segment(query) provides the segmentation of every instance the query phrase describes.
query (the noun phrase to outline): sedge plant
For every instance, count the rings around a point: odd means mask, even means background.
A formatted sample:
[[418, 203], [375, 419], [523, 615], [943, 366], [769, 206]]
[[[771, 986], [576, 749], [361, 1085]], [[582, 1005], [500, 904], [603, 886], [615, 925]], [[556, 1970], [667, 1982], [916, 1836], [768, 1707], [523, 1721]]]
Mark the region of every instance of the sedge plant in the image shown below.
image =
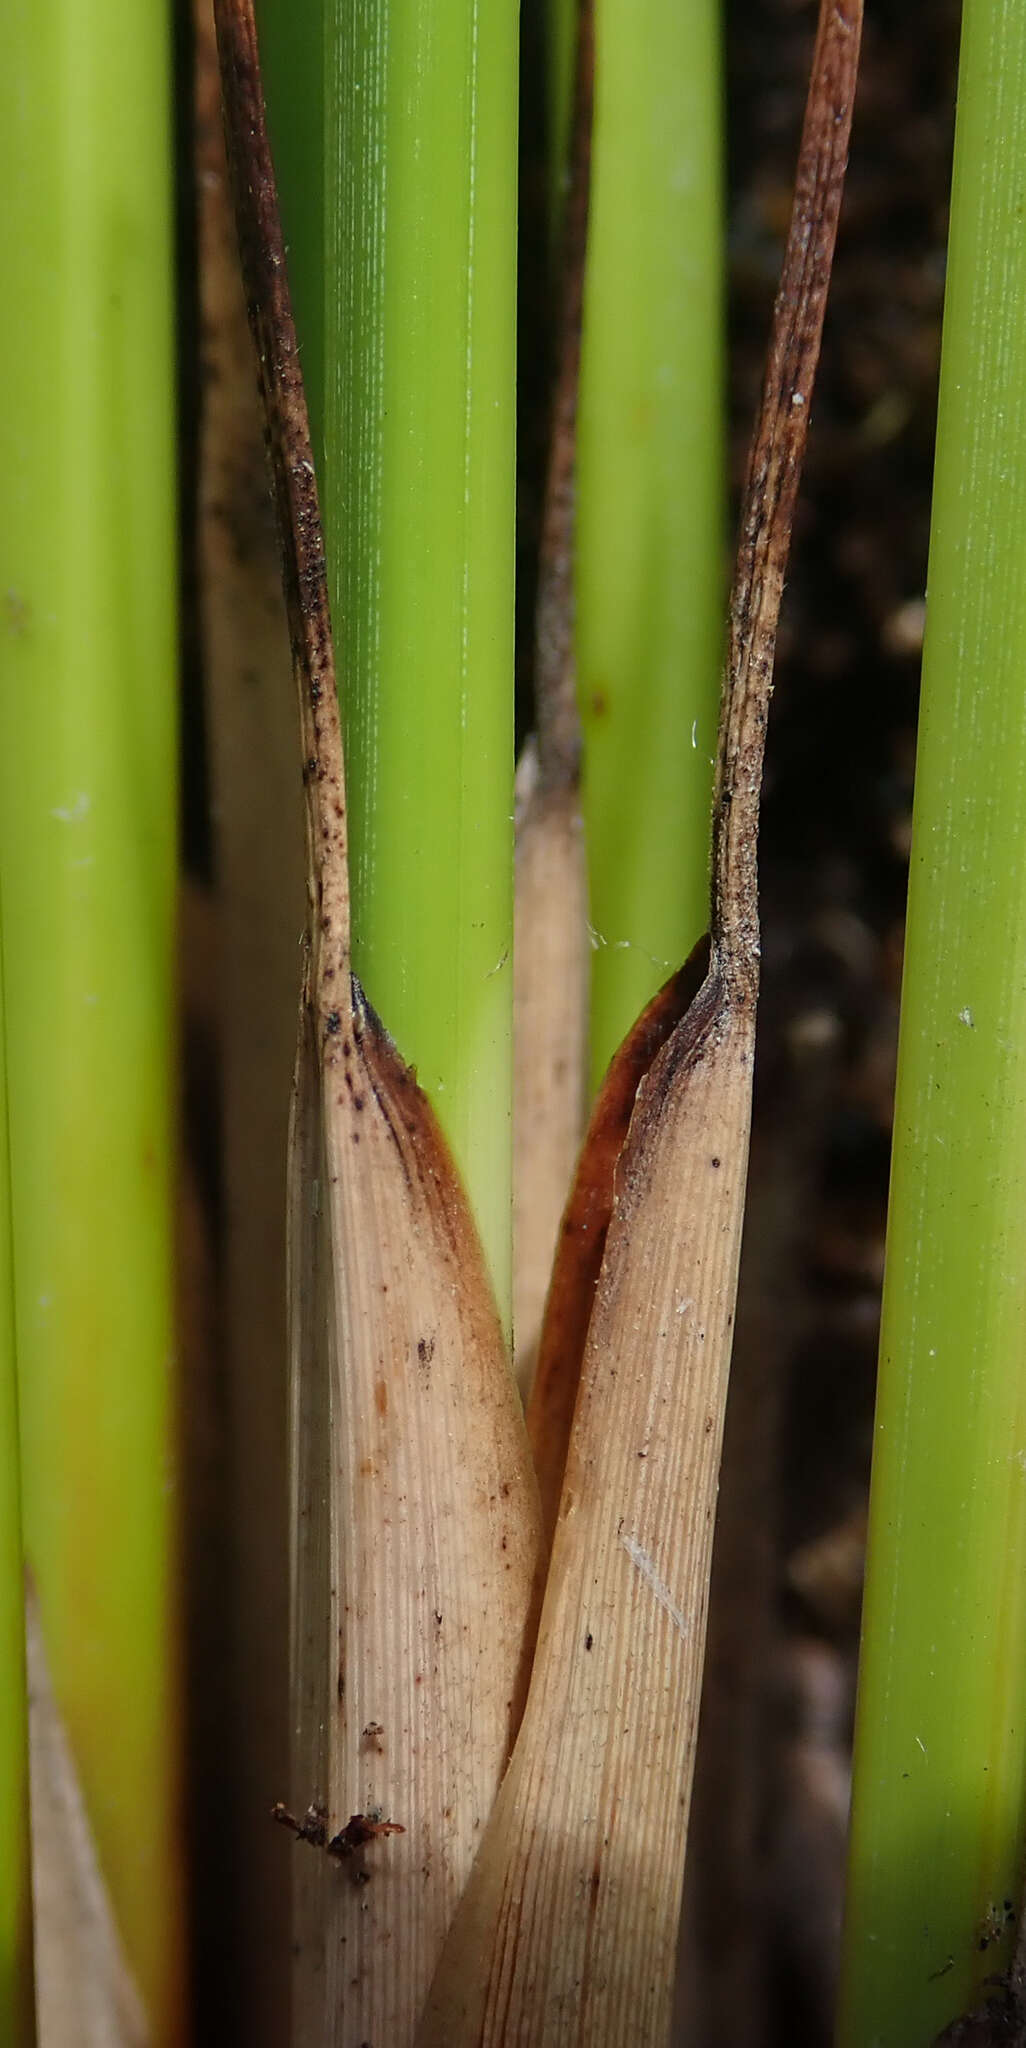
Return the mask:
[[[293, 1265], [309, 1284], [296, 1352], [323, 1346], [327, 1408], [297, 1406], [296, 1508], [306, 1513], [329, 1487], [323, 1428], [349, 1445], [353, 1497], [410, 1441], [443, 1461], [460, 1535], [445, 1567], [451, 1604], [417, 1615], [433, 1673], [455, 1671], [445, 1738], [451, 1760], [470, 1742], [466, 1678], [436, 1639], [457, 1616], [469, 1632], [489, 1620], [466, 1596], [484, 1573], [513, 1666], [530, 1640], [537, 1559], [532, 1492], [516, 1412], [504, 1405], [505, 1348], [445, 1152], [359, 985], [417, 1067], [462, 1170], [504, 1322], [509, 1308], [515, 21], [511, 6], [305, 9], [299, 24], [263, 1], [279, 161], [314, 448], [324, 479], [329, 576], [347, 687], [343, 704], [352, 840], [350, 904], [321, 895], [314, 927], [294, 1133]], [[36, 99], [11, 97], [3, 130], [21, 165], [10, 237], [26, 324], [12, 327], [4, 367], [21, 403], [7, 426], [9, 687], [4, 687], [0, 866], [6, 894], [17, 1335], [23, 1383], [26, 1530], [61, 1705], [76, 1745], [105, 1871], [157, 2040], [173, 2032], [178, 1958], [167, 1513], [167, 926], [172, 788], [165, 54], [162, 22], [139, 9], [141, 51], [108, 0], [95, 48], [61, 11], [15, 13], [19, 78], [40, 81]], [[1007, 1256], [1021, 1220], [1005, 1198], [1016, 1179], [1021, 893], [1014, 852], [993, 836], [998, 814], [1015, 817], [1020, 778], [1013, 716], [1024, 490], [1013, 460], [1023, 288], [1018, 277], [1013, 163], [1021, 152], [1022, 32], [998, 0], [968, 0], [842, 2030], [862, 2040], [911, 2039], [965, 2004], [1003, 1952], [999, 1919], [1016, 1890], [1023, 1814], [1015, 1584], [1026, 1459], [1019, 1381], [1008, 1361], [1022, 1304]], [[596, 1077], [666, 967], [687, 952], [705, 920], [714, 688], [720, 639], [718, 149], [712, 7], [676, 10], [649, 29], [614, 0], [600, 0], [592, 265], [586, 307], [579, 447], [578, 662], [595, 940], [592, 1068]], [[370, 1805], [379, 1776], [399, 1799], [422, 1789], [389, 1775], [360, 1635], [385, 1669], [393, 1611], [364, 1605], [339, 1667], [302, 1666], [358, 1700], [354, 1753], [326, 1752], [311, 1691], [305, 1813], [282, 1817], [347, 1868], [388, 1853], [363, 1936], [369, 2013], [390, 1990], [387, 1942], [373, 1942], [411, 1873], [406, 1823]], [[459, 1492], [474, 1467], [419, 1432], [418, 1404], [455, 1358], [486, 1409], [514, 1532]], [[343, 858], [335, 757], [310, 681], [334, 688], [294, 595], [312, 837]], [[656, 1600], [658, 1655], [669, 1669], [683, 1621], [654, 1539], [631, 1526], [614, 1544], [605, 1618]], [[409, 1296], [391, 1315], [408, 1357], [400, 1402], [370, 1344], [347, 1393], [336, 1361], [360, 1353], [363, 1289]], [[505, 1762], [522, 1681], [506, 1666], [489, 1671], [491, 1755], [479, 1757], [482, 1808]], [[298, 1548], [299, 1619], [340, 1621], [317, 1536]], [[458, 1263], [433, 1297], [409, 1280], [433, 1232], [460, 1216]], [[708, 1174], [744, 1179], [741, 1096], [727, 1132], [699, 1118]], [[13, 1404], [4, 1407], [6, 1587], [17, 1583]], [[410, 1906], [420, 1997], [451, 1908], [457, 1863], [435, 1925]], [[385, 1585], [383, 1541], [358, 1509], [346, 1525], [366, 1586]], [[93, 317], [80, 331], [57, 297], [61, 267], [36, 263], [48, 232]], [[21, 1743], [17, 1602], [11, 1603], [13, 1800]], [[617, 785], [643, 786], [647, 840], [635, 847]], [[81, 1677], [73, 1625], [79, 1607], [105, 1652]], [[371, 1789], [330, 1842], [318, 1791], [337, 1818], [355, 1780]], [[969, 1256], [949, 1180], [989, 1231]], [[47, 1233], [55, 1187], [68, 1186], [77, 1231]], [[324, 2039], [325, 2007], [300, 1999], [298, 2038]], [[929, 1297], [930, 1270], [969, 1271], [975, 1286]], [[436, 1995], [435, 2026], [454, 2039], [452, 1972]], [[368, 1139], [367, 1090], [402, 1127]], [[952, 870], [980, 854], [972, 916]], [[312, 1864], [306, 1939], [324, 1908], [323, 1869]], [[349, 1294], [335, 1285], [327, 1230], [342, 1234]], [[92, 1503], [118, 1501], [93, 1559]], [[52, 148], [35, 150], [24, 118], [55, 123]], [[334, 1193], [342, 1153], [374, 1162]], [[145, 236], [139, 230], [140, 165], [152, 167]], [[1002, 517], [980, 525], [965, 475]], [[107, 1761], [115, 1709], [120, 1742], [118, 1797]], [[435, 1495], [415, 1509], [427, 1560]], [[83, 137], [118, 134], [102, 167]], [[332, 887], [339, 870], [316, 856], [310, 872]], [[944, 1549], [932, 1524], [940, 1474]]]
[[[217, 13], [234, 194], [270, 436], [306, 780], [309, 920], [292, 1133], [290, 1261], [293, 1500], [293, 1679], [296, 1785], [310, 1803], [277, 1816], [322, 1857], [296, 1885], [294, 2039], [343, 2042], [349, 2031], [426, 2044], [547, 2037], [557, 2025], [578, 2041], [618, 2040], [627, 2011], [653, 2043], [666, 2033], [692, 1765], [715, 1489], [743, 1207], [758, 966], [755, 835], [776, 621], [840, 202], [861, 22], [858, 3], [822, 7], [792, 222], [743, 517], [719, 744], [710, 967], [697, 995], [642, 1077], [620, 1164], [623, 1178], [596, 1284], [547, 1590], [535, 1644], [544, 1563], [537, 1488], [476, 1233], [432, 1110], [354, 975], [350, 829], [318, 498], [263, 105], [252, 0], [221, 0]], [[348, 1859], [374, 1893], [358, 1904], [329, 1868]], [[510, 1901], [531, 1901], [510, 1972]], [[651, 1875], [639, 1918], [631, 1872], [638, 1856]], [[595, 1768], [615, 1756], [619, 1778], [596, 1783]], [[668, 1390], [682, 1379], [691, 1395], [678, 1413]]]

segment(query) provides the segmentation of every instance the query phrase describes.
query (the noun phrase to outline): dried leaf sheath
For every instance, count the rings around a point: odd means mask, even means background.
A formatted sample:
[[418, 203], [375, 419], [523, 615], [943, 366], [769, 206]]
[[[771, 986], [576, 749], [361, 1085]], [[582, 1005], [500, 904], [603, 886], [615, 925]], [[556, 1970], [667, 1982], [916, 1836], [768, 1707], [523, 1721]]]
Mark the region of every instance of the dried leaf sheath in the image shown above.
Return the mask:
[[514, 916], [513, 1235], [514, 1248], [513, 1315], [517, 1379], [526, 1402], [535, 1379], [543, 1314], [564, 1203], [581, 1143], [586, 1099], [586, 1026], [589, 971], [588, 900], [584, 838], [576, 780], [546, 788], [539, 775], [537, 753], [532, 740], [518, 765]]
[[[367, 1851], [374, 1882], [357, 1891], [348, 1872], [329, 1876], [325, 1970], [329, 2032], [317, 2040], [411, 2039], [444, 1932], [464, 1885], [521, 1717], [539, 1547], [535, 1485], [500, 1328], [472, 1222], [427, 1103], [374, 1017], [356, 999], [351, 1030], [322, 1064], [325, 1205], [330, 1222], [330, 1303], [324, 1326], [330, 1362], [333, 1640], [340, 1646], [328, 1693], [337, 1715], [329, 1736], [328, 1809], [333, 1832], [355, 1812], [382, 1812], [406, 1833]], [[342, 2012], [346, 2031], [329, 2031]]]
[[527, 1711], [488, 1832], [433, 1987], [419, 2048], [513, 2048], [513, 2044], [659, 2044], [667, 2039], [703, 1653], [713, 1518], [744, 1203], [758, 968], [755, 874], [757, 810], [776, 621], [845, 166], [861, 17], [860, 0], [823, 0], [791, 231], [777, 306], [763, 411], [753, 450], [734, 597], [714, 829], [714, 888], [710, 974], [641, 1082], [626, 1143], [615, 1172], [612, 1214], [588, 1334]]
[[[287, 1247], [289, 1440], [290, 1800], [299, 1814], [311, 1803], [328, 1807], [332, 1749], [329, 1733], [332, 1718], [323, 1708], [331, 1696], [333, 1655], [331, 1482], [332, 1478], [332, 1432], [331, 1367], [326, 1353], [332, 1306], [330, 1226], [326, 1209], [320, 1072], [311, 995], [307, 984], [302, 997], [289, 1129]], [[293, 1962], [291, 1977], [292, 2038], [298, 2043], [314, 2043], [325, 2020], [325, 1958], [331, 1874], [322, 1858], [310, 1855], [293, 1860], [291, 1907]]]
[[290, 1242], [294, 1522], [293, 1597], [294, 1804], [324, 1806], [328, 1836], [340, 1833], [355, 1813], [379, 1813], [402, 1829], [342, 1863], [299, 1848], [294, 2042], [312, 2045], [408, 2042], [509, 1754], [526, 1686], [540, 1550], [537, 1492], [498, 1319], [473, 1221], [428, 1103], [351, 976], [343, 771], [319, 512], [263, 112], [251, 0], [219, 0], [217, 16], [234, 192], [268, 421], [301, 722], [309, 852], [310, 934], [294, 1102]]
[[692, 1756], [699, 1701], [711, 1534], [744, 1191], [754, 1011], [725, 1009], [711, 979], [641, 1084], [629, 1137], [616, 1175], [617, 1193], [588, 1338], [527, 1712], [487, 1837], [435, 1986], [420, 2047], [488, 2043], [657, 2044], [665, 2040], [669, 2023]]
[[683, 968], [653, 997], [613, 1058], [596, 1101], [561, 1224], [536, 1369], [525, 1416], [539, 1482], [546, 1535], [550, 1543], [557, 1514], [586, 1340], [612, 1212], [615, 1168], [628, 1132], [639, 1084], [705, 979], [710, 948], [706, 937]]

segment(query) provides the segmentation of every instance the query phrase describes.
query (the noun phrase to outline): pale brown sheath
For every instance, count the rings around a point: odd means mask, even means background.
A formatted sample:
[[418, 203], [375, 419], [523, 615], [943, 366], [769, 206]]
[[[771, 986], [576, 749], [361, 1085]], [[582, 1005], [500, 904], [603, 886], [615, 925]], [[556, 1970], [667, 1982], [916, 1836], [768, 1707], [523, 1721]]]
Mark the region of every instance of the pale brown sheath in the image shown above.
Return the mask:
[[614, 1175], [627, 1135], [640, 1083], [706, 978], [709, 959], [708, 937], [702, 939], [685, 965], [653, 997], [615, 1054], [596, 1098], [562, 1218], [535, 1371], [526, 1412], [527, 1428], [538, 1476], [546, 1538], [551, 1546], [557, 1517], [586, 1341], [612, 1216]]
[[303, 1845], [282, 1852], [296, 1856], [292, 2048], [401, 2048], [411, 2040], [450, 1920], [470, 1870], [519, 1722], [534, 1631], [541, 1545], [537, 1488], [496, 1308], [467, 1203], [428, 1103], [351, 976], [344, 777], [320, 520], [261, 92], [251, 0], [216, 0], [233, 191], [268, 422], [301, 727], [307, 806], [309, 934], [293, 1114], [289, 1253], [291, 1353], [293, 1807], [323, 1807], [328, 1838], [341, 1833], [356, 1813], [387, 1819], [397, 1828], [341, 1861]]
[[611, 1220], [593, 1307], [526, 1714], [485, 1840], [444, 1954], [418, 2040], [419, 2048], [661, 2047], [668, 2033], [705, 1629], [713, 1518], [744, 1202], [759, 954], [755, 869], [758, 801], [776, 622], [842, 188], [861, 25], [860, 0], [823, 0], [789, 241], [775, 317], [763, 407], [751, 458], [735, 577], [715, 801], [712, 953], [707, 981], [641, 1081], [626, 1143], [616, 1168]]

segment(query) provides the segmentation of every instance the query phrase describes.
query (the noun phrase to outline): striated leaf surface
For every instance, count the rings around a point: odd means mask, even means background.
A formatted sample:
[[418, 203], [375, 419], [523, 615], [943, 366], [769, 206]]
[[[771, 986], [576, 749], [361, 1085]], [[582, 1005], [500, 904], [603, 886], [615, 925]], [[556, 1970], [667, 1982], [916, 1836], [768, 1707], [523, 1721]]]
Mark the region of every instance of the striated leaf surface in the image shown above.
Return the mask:
[[624, 1145], [641, 1080], [702, 985], [708, 964], [709, 946], [705, 938], [686, 965], [652, 999], [614, 1057], [596, 1100], [561, 1223], [536, 1368], [527, 1409], [527, 1427], [539, 1480], [545, 1526], [550, 1541], [555, 1524], [588, 1331], [613, 1208], [615, 1169]]

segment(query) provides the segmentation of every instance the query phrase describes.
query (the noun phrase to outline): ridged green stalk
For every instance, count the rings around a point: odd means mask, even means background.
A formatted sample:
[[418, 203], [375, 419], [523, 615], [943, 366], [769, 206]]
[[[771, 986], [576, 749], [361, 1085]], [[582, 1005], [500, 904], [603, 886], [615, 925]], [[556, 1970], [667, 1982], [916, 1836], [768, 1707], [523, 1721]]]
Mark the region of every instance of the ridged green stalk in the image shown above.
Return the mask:
[[24, 1615], [17, 1396], [4, 1029], [2, 946], [0, 942], [0, 1811], [5, 1817], [0, 1839], [0, 2040], [28, 2048], [34, 2039], [34, 2001], [29, 1842], [29, 1810]]
[[516, 0], [336, 1], [326, 76], [326, 527], [345, 688], [343, 707], [349, 781], [355, 960], [369, 995], [433, 1098], [465, 1176], [507, 1318], [510, 1285], [514, 364], [517, 95]]
[[724, 607], [723, 238], [719, 0], [596, 0], [596, 110], [580, 401], [578, 479], [577, 660], [584, 747], [583, 807], [587, 837], [592, 929], [592, 1074], [594, 1083], [645, 1002], [707, 928], [710, 796], [718, 710]]
[[171, 1425], [171, 999], [175, 792], [175, 538], [169, 17], [162, 0], [10, 0], [0, 81], [0, 228], [6, 308], [0, 337], [0, 835], [25, 1549], [36, 1584], [48, 1659], [128, 1958], [140, 1982], [157, 2044], [176, 2037], [181, 1964], [180, 1871], [176, 1822], [177, 1717], [171, 1544], [175, 1485]]
[[1023, 230], [1023, 165], [1026, 160], [1026, 13], [1016, 0], [966, 0], [963, 25], [897, 1097], [856, 1744], [848, 1908], [839, 2042], [846, 2048], [922, 2048], [1007, 1963], [1026, 1856], [1026, 1076], [1026, 246]]
[[[325, 6], [323, 56], [323, 195], [289, 168], [296, 152], [283, 138], [289, 103], [305, 119], [291, 64], [307, 75], [309, 48], [294, 58], [280, 25], [263, 41], [271, 126], [284, 171], [282, 201], [301, 339], [316, 381], [318, 353], [304, 338], [303, 317], [318, 297], [305, 272], [314, 244], [300, 209], [323, 206], [324, 442], [321, 479], [347, 760], [355, 965], [371, 1000], [433, 1099], [467, 1184], [506, 1318], [509, 1314], [512, 874], [514, 381], [517, 96], [516, 0], [333, 0]], [[260, 19], [269, 25], [279, 0], [264, 0]]]

